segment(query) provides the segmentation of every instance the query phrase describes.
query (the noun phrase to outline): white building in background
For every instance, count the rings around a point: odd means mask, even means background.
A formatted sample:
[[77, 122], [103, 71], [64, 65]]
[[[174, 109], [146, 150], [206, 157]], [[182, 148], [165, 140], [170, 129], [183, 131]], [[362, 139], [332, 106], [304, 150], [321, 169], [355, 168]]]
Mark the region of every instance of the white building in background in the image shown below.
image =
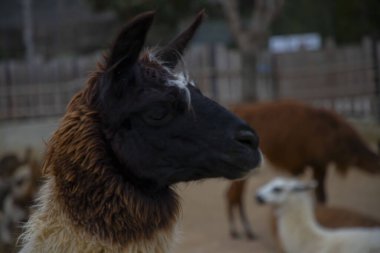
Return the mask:
[[280, 35], [270, 37], [269, 42], [269, 51], [272, 53], [284, 53], [302, 51], [308, 51], [319, 50], [322, 46], [322, 40], [321, 36], [317, 33], [308, 33], [306, 34]]

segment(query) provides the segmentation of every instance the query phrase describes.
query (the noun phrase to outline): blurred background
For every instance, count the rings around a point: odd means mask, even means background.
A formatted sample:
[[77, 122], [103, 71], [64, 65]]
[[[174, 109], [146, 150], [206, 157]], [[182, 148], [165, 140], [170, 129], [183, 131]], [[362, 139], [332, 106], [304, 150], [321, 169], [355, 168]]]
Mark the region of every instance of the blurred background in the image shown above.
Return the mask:
[[[192, 19], [199, 10], [205, 9], [208, 16], [195, 37], [185, 57], [185, 64], [191, 76], [204, 94], [227, 106], [235, 103], [295, 99], [314, 106], [333, 110], [345, 117], [362, 135], [371, 147], [376, 150], [380, 134], [380, 2], [376, 0], [198, 0], [191, 1], [156, 0], [1, 0], [0, 5], [0, 196], [1, 205], [0, 222], [0, 242], [5, 252], [11, 252], [19, 231], [18, 224], [29, 216], [28, 207], [38, 186], [45, 144], [56, 128], [72, 95], [80, 89], [121, 26], [133, 16], [147, 10], [157, 10], [155, 21], [147, 40], [147, 46], [160, 46], [167, 42]], [[246, 197], [248, 216], [259, 239], [252, 241], [244, 239], [234, 240], [229, 237], [225, 208], [224, 193], [228, 183], [220, 180], [178, 186], [184, 200], [183, 215], [183, 238], [177, 252], [277, 252], [267, 221], [267, 209], [255, 206], [251, 195], [258, 185], [276, 174], [269, 169], [252, 177]], [[349, 173], [346, 179], [335, 177], [333, 171], [328, 183], [331, 202], [367, 213], [380, 219], [380, 179]], [[10, 205], [13, 189], [21, 180], [27, 190], [17, 204]], [[7, 212], [14, 213], [15, 209], [23, 211], [18, 217], [8, 217]], [[21, 170], [28, 171], [22, 175]]]

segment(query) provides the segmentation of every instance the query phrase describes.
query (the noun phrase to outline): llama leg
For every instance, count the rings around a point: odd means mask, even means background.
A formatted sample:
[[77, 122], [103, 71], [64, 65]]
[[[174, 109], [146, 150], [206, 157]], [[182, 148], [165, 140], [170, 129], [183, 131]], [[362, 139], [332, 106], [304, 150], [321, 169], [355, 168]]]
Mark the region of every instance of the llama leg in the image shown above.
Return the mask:
[[315, 189], [316, 193], [316, 198], [318, 202], [324, 204], [327, 202], [327, 198], [325, 190], [325, 180], [327, 171], [325, 167], [315, 167], [314, 169], [314, 173], [313, 175], [318, 184], [317, 188]]
[[227, 207], [229, 221], [230, 233], [233, 238], [238, 238], [239, 236], [235, 221], [235, 213], [240, 206], [242, 202], [242, 197], [246, 180], [241, 180], [237, 181], [233, 181], [229, 186], [226, 193]]
[[252, 230], [244, 208], [243, 202], [240, 202], [239, 206], [239, 212], [242, 224], [246, 234], [247, 238], [252, 240], [256, 238], [256, 237]]
[[229, 202], [228, 205], [228, 209], [227, 207], [228, 213], [228, 218], [230, 234], [232, 238], [239, 238], [239, 232], [238, 234], [235, 222], [234, 210], [235, 205], [234, 204]]

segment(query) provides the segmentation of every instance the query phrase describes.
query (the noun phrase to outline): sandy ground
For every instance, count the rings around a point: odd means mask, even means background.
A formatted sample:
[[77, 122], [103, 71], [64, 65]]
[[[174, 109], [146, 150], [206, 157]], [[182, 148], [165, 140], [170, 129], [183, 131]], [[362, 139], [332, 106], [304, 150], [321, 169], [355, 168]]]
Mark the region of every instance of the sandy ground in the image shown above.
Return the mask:
[[[251, 241], [243, 237], [237, 240], [229, 238], [225, 204], [225, 193], [229, 183], [224, 180], [209, 180], [198, 183], [185, 184], [178, 187], [178, 191], [183, 199], [182, 212], [182, 235], [178, 246], [175, 251], [181, 253], [211, 253], [216, 252], [220, 253], [235, 252], [244, 253], [277, 252], [275, 244], [270, 232], [269, 220], [269, 208], [264, 206], [258, 206], [254, 201], [253, 196], [256, 189], [271, 179], [279, 174], [265, 167], [261, 172], [250, 177], [248, 189], [245, 195], [245, 201], [248, 214], [253, 228], [259, 239]], [[380, 176], [375, 177], [353, 170], [350, 171], [347, 176], [343, 178], [339, 175], [337, 175], [332, 167], [328, 176], [328, 190], [329, 204], [331, 205], [349, 208], [372, 216], [380, 219]]]

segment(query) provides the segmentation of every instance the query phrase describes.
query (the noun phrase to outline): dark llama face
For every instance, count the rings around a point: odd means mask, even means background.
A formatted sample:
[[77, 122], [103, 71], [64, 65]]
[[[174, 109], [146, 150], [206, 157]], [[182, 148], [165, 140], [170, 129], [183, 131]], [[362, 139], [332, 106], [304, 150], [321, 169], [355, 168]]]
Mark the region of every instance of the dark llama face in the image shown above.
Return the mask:
[[177, 72], [173, 70], [190, 39], [201, 22], [204, 14], [200, 13], [192, 25], [175, 39], [167, 47], [155, 52], [141, 52], [147, 32], [153, 20], [153, 13], [146, 13], [137, 17], [125, 27], [116, 40], [106, 61], [104, 72], [99, 73], [96, 85], [96, 94], [90, 102], [100, 111], [102, 125], [106, 140], [119, 165], [121, 174], [127, 178], [132, 178], [134, 183], [156, 189], [180, 182], [215, 177], [222, 177], [233, 179], [241, 177], [258, 165], [260, 159], [257, 136], [247, 124], [219, 105], [202, 94], [184, 72]]

